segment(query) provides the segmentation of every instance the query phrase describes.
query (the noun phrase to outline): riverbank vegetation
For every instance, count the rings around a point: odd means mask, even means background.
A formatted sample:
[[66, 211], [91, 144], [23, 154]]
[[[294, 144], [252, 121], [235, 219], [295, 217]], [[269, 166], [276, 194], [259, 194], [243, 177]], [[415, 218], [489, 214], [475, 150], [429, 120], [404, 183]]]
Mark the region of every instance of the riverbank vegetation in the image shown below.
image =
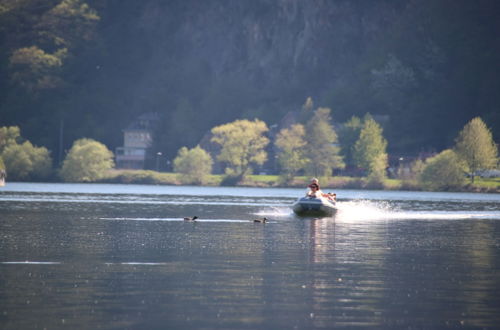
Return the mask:
[[113, 154], [104, 144], [94, 140], [85, 138], [76, 140], [66, 156], [59, 173], [60, 178], [64, 181], [69, 182], [94, 182], [104, 177], [106, 172], [114, 167]]
[[[457, 137], [455, 146], [425, 159], [416, 159], [410, 164], [401, 164], [400, 168], [389, 171], [387, 148], [388, 141], [383, 137], [383, 128], [368, 114], [362, 119], [354, 117], [339, 131], [347, 135], [338, 143], [337, 133], [330, 123], [329, 109], [319, 108], [311, 114], [305, 125], [297, 124], [281, 129], [274, 138], [275, 155], [278, 175], [252, 175], [253, 170], [269, 159], [266, 147], [271, 140], [266, 136], [268, 129], [265, 122], [241, 120], [215, 127], [211, 141], [217, 145], [216, 154], [212, 155], [198, 145], [194, 148], [181, 147], [173, 163], [174, 173], [164, 173], [148, 170], [124, 170], [114, 169], [113, 154], [104, 144], [91, 139], [80, 139], [75, 142], [58, 170], [51, 170], [49, 152], [45, 149], [32, 146], [29, 141], [21, 142], [20, 130], [16, 127], [4, 127], [0, 129], [0, 159], [15, 180], [29, 180], [51, 176], [67, 182], [105, 182], [151, 184], [171, 184], [232, 185], [266, 187], [304, 187], [311, 176], [321, 177], [322, 187], [336, 189], [375, 189], [449, 191], [477, 191], [500, 192], [499, 178], [476, 178], [480, 170], [497, 168], [498, 154], [491, 132], [478, 116], [467, 123]], [[348, 165], [362, 175], [345, 175], [340, 172]], [[223, 170], [224, 174], [212, 174], [214, 159]]]
[[[425, 191], [426, 189], [417, 182], [412, 180], [394, 179], [386, 179], [379, 184], [375, 184], [371, 181], [365, 178], [341, 176], [326, 178], [321, 178], [321, 185], [323, 190], [348, 189], [398, 190]], [[105, 183], [136, 184], [171, 185], [184, 185], [186, 184], [177, 173], [169, 173], [146, 170], [111, 170], [104, 177], [96, 182]], [[279, 175], [249, 175], [244, 180], [237, 183], [237, 186], [255, 187], [282, 188], [305, 188], [310, 182], [310, 176], [297, 176], [291, 181], [284, 183]], [[453, 188], [441, 189], [444, 191], [473, 192], [500, 193], [500, 178], [476, 178], [475, 183]], [[205, 186], [220, 186], [225, 176], [211, 174], [206, 177]]]
[[31, 142], [24, 139], [21, 135], [20, 128], [13, 126], [11, 127], [0, 127], [0, 170], [5, 170], [8, 174], [9, 180], [20, 181], [34, 181], [46, 179], [52, 175], [52, 159], [48, 150], [44, 147], [36, 147]]

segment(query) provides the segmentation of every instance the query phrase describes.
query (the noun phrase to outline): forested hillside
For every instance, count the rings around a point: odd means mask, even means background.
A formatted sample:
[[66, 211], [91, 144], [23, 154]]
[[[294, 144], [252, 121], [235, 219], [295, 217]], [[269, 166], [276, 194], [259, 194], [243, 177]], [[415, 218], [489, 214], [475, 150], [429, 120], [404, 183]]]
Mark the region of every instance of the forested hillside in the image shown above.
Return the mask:
[[154, 147], [172, 160], [180, 146], [194, 147], [206, 132], [215, 126], [240, 118], [264, 120], [268, 125], [276, 124], [288, 111], [299, 109], [310, 95], [315, 106], [330, 107], [334, 124], [346, 121], [353, 115], [363, 116], [366, 112], [386, 118], [383, 124], [390, 152], [409, 153], [425, 150], [440, 150], [451, 145], [455, 136], [467, 121], [476, 116], [482, 117], [498, 142], [500, 127], [500, 2], [495, 0], [419, 0], [341, 1], [261, 0], [241, 1], [219, 0], [150, 0], [146, 1], [118, 0], [0, 0], [0, 126], [19, 125], [24, 136], [37, 145], [46, 146], [57, 160], [61, 126], [64, 148], [68, 149], [76, 138], [88, 137], [103, 142], [111, 149], [122, 144], [122, 131], [138, 114], [157, 111], [161, 116]]

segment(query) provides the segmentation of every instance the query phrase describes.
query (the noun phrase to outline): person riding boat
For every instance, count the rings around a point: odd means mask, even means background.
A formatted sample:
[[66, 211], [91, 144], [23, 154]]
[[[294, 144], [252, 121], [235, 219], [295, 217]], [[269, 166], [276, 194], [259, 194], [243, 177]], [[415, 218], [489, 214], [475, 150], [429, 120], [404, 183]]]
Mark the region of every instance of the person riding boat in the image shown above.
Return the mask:
[[309, 189], [308, 190], [306, 194], [307, 197], [314, 197], [318, 198], [318, 197], [323, 195], [322, 191], [320, 190], [319, 181], [317, 178], [313, 178], [312, 177], [311, 182], [308, 186]]
[[308, 186], [310, 190], [307, 192], [306, 196], [309, 197], [314, 198], [318, 198], [322, 196], [323, 194], [319, 189], [319, 185], [315, 183], [312, 183]]
[[312, 177], [311, 182], [308, 186], [309, 189], [306, 195], [307, 197], [311, 197], [318, 198], [322, 197], [326, 198], [331, 201], [336, 202], [336, 194], [328, 193], [324, 193], [320, 190], [319, 181], [317, 178], [313, 178]]

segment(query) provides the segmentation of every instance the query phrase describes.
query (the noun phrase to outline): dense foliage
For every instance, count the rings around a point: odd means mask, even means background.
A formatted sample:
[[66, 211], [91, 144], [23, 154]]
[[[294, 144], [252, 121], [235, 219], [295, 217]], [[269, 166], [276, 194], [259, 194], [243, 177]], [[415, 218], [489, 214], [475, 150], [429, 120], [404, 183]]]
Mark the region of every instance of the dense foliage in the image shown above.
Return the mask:
[[268, 131], [268, 126], [262, 121], [257, 119], [253, 121], [245, 120], [237, 120], [233, 122], [214, 127], [211, 131], [213, 135], [211, 141], [221, 146], [220, 152], [217, 156], [217, 160], [225, 164], [225, 173], [231, 176], [242, 177], [251, 173], [253, 169], [252, 165], [262, 165], [267, 159], [267, 153], [265, 149], [270, 140], [262, 134]]
[[383, 131], [379, 124], [374, 119], [366, 115], [358, 139], [355, 143], [353, 149], [353, 160], [357, 166], [365, 170], [370, 178], [376, 181], [380, 181], [386, 177], [385, 171], [388, 166], [387, 154], [386, 152], [387, 146], [387, 142], [383, 135]]
[[106, 146], [99, 142], [91, 139], [84, 138], [75, 141], [72, 147], [65, 158], [60, 171], [60, 175], [63, 180], [67, 182], [91, 182], [103, 178], [106, 174], [106, 172], [114, 167], [113, 157], [113, 153], [108, 150]]
[[13, 144], [6, 147], [2, 153], [2, 157], [9, 174], [9, 178], [13, 180], [37, 180], [46, 179], [50, 174], [52, 170], [52, 162], [48, 150], [44, 147], [34, 147], [28, 140], [21, 144]]
[[347, 167], [352, 167], [356, 166], [353, 156], [355, 143], [358, 141], [363, 124], [362, 120], [358, 116], [353, 116], [346, 122], [341, 127], [339, 134], [339, 141], [341, 145], [341, 154], [343, 157], [345, 163]]
[[270, 126], [278, 122], [289, 110], [296, 110], [306, 97], [312, 96], [317, 106], [330, 108], [335, 122], [345, 122], [354, 115], [359, 117], [368, 112], [386, 119], [382, 124], [389, 143], [389, 152], [414, 153], [424, 150], [441, 150], [451, 146], [456, 133], [472, 117], [481, 116], [494, 132], [500, 131], [500, 66], [499, 60], [500, 2], [488, 0], [472, 1], [467, 0], [291, 1], [260, 0], [246, 1], [153, 0], [143, 1], [88, 0], [1, 0], [0, 9], [0, 125], [18, 125], [33, 144], [46, 146], [56, 155], [62, 155], [77, 138], [88, 137], [101, 141], [112, 149], [122, 144], [122, 131], [138, 114], [155, 111], [161, 115], [154, 148], [172, 160], [181, 146], [194, 147], [212, 127], [240, 118], [260, 118]]
[[481, 118], [477, 117], [466, 124], [462, 131], [458, 135], [455, 148], [456, 152], [466, 165], [466, 167], [473, 183], [477, 170], [492, 169], [497, 166], [498, 158], [497, 159], [498, 150], [496, 145], [493, 140], [491, 133]]
[[345, 166], [342, 157], [339, 155], [340, 151], [338, 144], [338, 137], [332, 125], [330, 124], [332, 120], [330, 115], [331, 111], [329, 108], [320, 108], [316, 110], [311, 118], [307, 122], [305, 126], [306, 133], [305, 138], [306, 145], [305, 146], [306, 154], [309, 161], [306, 167], [306, 172], [313, 176], [330, 176], [333, 169], [339, 169]]
[[427, 160], [422, 172], [420, 175], [420, 180], [424, 188], [430, 190], [441, 190], [456, 189], [461, 187], [465, 181], [464, 170], [464, 164], [460, 160], [456, 153], [452, 149], [448, 149]]
[[288, 128], [283, 128], [276, 137], [275, 145], [278, 149], [278, 160], [279, 170], [285, 182], [289, 181], [296, 175], [298, 171], [304, 169], [310, 160], [306, 156], [306, 152], [305, 147], [307, 143], [304, 138], [305, 136], [305, 130], [303, 125], [299, 124], [295, 124]]
[[14, 180], [34, 180], [34, 181], [47, 179], [52, 174], [52, 160], [49, 151], [44, 147], [36, 147], [29, 141], [23, 141], [19, 127], [14, 126], [9, 127], [0, 127], [0, 169], [6, 169], [9, 179]]
[[195, 146], [197, 147], [190, 149], [183, 147], [178, 151], [178, 155], [174, 160], [174, 172], [181, 174], [180, 179], [181, 183], [196, 184], [206, 184], [208, 176], [212, 171], [213, 160], [209, 153], [204, 150], [199, 146]]

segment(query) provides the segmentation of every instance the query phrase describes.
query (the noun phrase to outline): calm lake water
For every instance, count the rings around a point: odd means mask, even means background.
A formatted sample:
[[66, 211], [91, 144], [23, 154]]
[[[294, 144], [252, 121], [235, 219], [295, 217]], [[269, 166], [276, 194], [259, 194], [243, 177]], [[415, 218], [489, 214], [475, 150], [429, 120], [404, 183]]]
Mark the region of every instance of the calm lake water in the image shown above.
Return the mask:
[[[305, 219], [293, 217], [290, 207], [296, 198], [304, 194], [305, 189], [222, 188], [121, 185], [9, 183], [0, 189], [0, 328], [5, 329], [296, 329], [328, 328], [365, 329], [498, 329], [500, 325], [500, 194], [396, 192], [339, 190], [339, 212], [335, 218]], [[182, 217], [196, 215], [201, 218], [197, 223], [183, 222]], [[266, 224], [252, 223], [252, 219], [265, 216], [271, 220]]]

